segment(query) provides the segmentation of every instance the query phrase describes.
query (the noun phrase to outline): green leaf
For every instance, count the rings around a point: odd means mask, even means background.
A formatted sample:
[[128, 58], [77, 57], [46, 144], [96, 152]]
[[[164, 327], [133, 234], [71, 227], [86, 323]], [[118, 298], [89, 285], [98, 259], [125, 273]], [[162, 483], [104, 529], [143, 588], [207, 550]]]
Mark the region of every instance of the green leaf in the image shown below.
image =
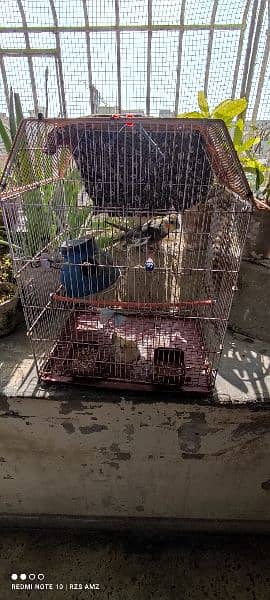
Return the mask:
[[222, 102], [215, 108], [211, 114], [212, 118], [217, 118], [225, 120], [231, 120], [242, 113], [247, 107], [247, 101], [245, 98], [235, 99], [236, 100], [227, 99]]
[[202, 113], [206, 118], [211, 116], [210, 115], [210, 114], [208, 102], [206, 97], [204, 93], [204, 91], [199, 91], [198, 94], [198, 104], [200, 109]]
[[256, 168], [255, 170], [256, 174], [256, 178], [255, 187], [256, 191], [258, 191], [260, 187], [264, 180], [264, 175]]
[[255, 145], [259, 143], [260, 141], [260, 137], [252, 137], [248, 139], [241, 145], [240, 153], [241, 152], [245, 152], [250, 149]]
[[245, 156], [243, 157], [240, 156], [239, 158], [242, 165], [245, 167], [254, 171], [258, 170], [262, 173], [264, 173], [270, 170], [270, 167], [268, 167], [259, 161], [254, 158], [250, 158]]
[[249, 168], [244, 168], [245, 172], [248, 176], [249, 173], [252, 177], [248, 177], [248, 180], [250, 185], [253, 190], [257, 191], [264, 181], [265, 178], [263, 174], [253, 169]]
[[193, 118], [200, 119], [204, 118], [204, 115], [201, 113], [197, 111], [192, 111], [194, 112], [188, 112], [177, 115], [177, 118]]
[[7, 152], [10, 152], [12, 144], [8, 131], [3, 123], [2, 119], [0, 119], [0, 135], [4, 144], [5, 148]]
[[233, 142], [235, 146], [241, 146], [243, 141], [244, 121], [242, 118], [239, 118], [236, 123], [235, 126], [233, 138]]
[[10, 133], [12, 141], [12, 143], [16, 135], [16, 129], [17, 131], [16, 124], [14, 108], [14, 104], [13, 91], [11, 87], [10, 91], [9, 110], [9, 117]]
[[14, 100], [15, 106], [16, 118], [17, 128], [19, 127], [20, 123], [24, 118], [23, 112], [22, 109], [20, 97], [18, 93], [14, 93]]

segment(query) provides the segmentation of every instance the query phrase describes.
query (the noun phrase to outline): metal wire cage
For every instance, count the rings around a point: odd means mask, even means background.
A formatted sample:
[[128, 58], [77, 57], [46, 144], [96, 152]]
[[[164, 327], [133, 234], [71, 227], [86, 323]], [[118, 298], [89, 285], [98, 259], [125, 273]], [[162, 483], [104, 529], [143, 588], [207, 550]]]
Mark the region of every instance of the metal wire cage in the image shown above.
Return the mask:
[[12, 250], [15, 271], [39, 377], [45, 381], [86, 382], [96, 386], [144, 389], [164, 388], [209, 393], [213, 389], [251, 210], [251, 192], [224, 123], [217, 120], [162, 119], [115, 115], [80, 119], [29, 119], [22, 122], [2, 180], [1, 204]]

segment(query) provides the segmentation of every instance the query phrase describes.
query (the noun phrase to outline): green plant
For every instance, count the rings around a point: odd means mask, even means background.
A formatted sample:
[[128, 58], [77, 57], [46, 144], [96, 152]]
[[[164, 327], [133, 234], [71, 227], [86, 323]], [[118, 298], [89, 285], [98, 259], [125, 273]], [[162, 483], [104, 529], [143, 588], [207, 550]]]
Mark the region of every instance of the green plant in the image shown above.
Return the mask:
[[4, 255], [0, 257], [0, 282], [4, 282], [11, 283], [14, 281], [14, 277], [13, 273], [12, 262], [10, 254], [4, 254]]
[[214, 119], [222, 119], [228, 128], [236, 151], [240, 161], [246, 173], [251, 175], [250, 183], [257, 191], [264, 181], [265, 176], [269, 169], [266, 165], [257, 159], [255, 152], [255, 147], [260, 143], [260, 136], [256, 135], [247, 137], [245, 134], [245, 121], [244, 117], [247, 107], [247, 102], [246, 98], [232, 99], [227, 99], [218, 104], [213, 110], [210, 110], [208, 101], [203, 91], [198, 91], [198, 101], [199, 111], [186, 112], [178, 115], [179, 118]]
[[2, 248], [8, 247], [9, 246], [6, 236], [6, 234], [3, 219], [2, 215], [2, 211], [0, 208], [0, 255], [2, 251]]
[[[80, 177], [77, 169], [73, 169], [65, 180], [54, 183], [45, 183], [32, 190], [23, 191], [23, 206], [25, 221], [25, 231], [17, 232], [16, 236], [24, 256], [33, 256], [49, 244], [53, 242], [60, 228], [65, 229], [66, 235], [72, 238], [77, 236], [81, 227], [92, 210], [91, 205], [78, 209], [77, 204], [78, 195], [80, 190]], [[34, 152], [29, 146], [26, 132], [23, 132], [16, 153], [12, 178], [14, 185], [26, 186], [30, 184], [41, 182], [55, 177], [52, 158], [43, 152], [42, 148], [44, 144], [43, 134], [38, 132], [34, 143], [32, 139], [31, 146], [35, 146]], [[7, 152], [11, 150], [15, 137], [21, 122], [24, 118], [19, 94], [13, 92], [11, 87], [9, 106], [9, 127], [5, 127], [4, 123], [0, 119], [0, 133]], [[58, 158], [59, 162], [59, 172], [63, 171], [62, 166], [66, 164], [66, 150], [62, 149]], [[48, 73], [46, 68], [45, 77], [47, 85]], [[3, 244], [8, 245], [3, 237]], [[2, 230], [0, 230], [0, 240], [1, 236]], [[59, 222], [60, 215], [61, 225]]]
[[[38, 207], [40, 196], [40, 190], [36, 191], [26, 191], [23, 197], [24, 211], [27, 224], [27, 232], [16, 233], [25, 254], [34, 253], [45, 231], [48, 232], [48, 225], [43, 217], [43, 206]], [[36, 160], [31, 154], [27, 144], [27, 140], [23, 138], [18, 149], [12, 177], [13, 185], [26, 185], [40, 179], [38, 171], [40, 151], [37, 151]], [[10, 90], [8, 127], [6, 127], [0, 118], [0, 135], [7, 151], [10, 152], [21, 122], [24, 118], [19, 94], [13, 92], [12, 87]]]
[[[8, 247], [9, 245], [7, 241], [4, 237], [0, 237], [0, 246], [6, 246]], [[3, 233], [4, 232], [0, 231], [1, 235], [3, 235]], [[1, 227], [0, 230], [2, 229]]]
[[[9, 248], [9, 244], [7, 240], [6, 233], [3, 220], [2, 210], [0, 207], [0, 283], [5, 283], [9, 284], [14, 282], [13, 270], [11, 257], [7, 250]], [[0, 304], [5, 300], [12, 296], [14, 292], [13, 287], [11, 295], [8, 290], [0, 290]]]
[[84, 206], [80, 208], [77, 207], [77, 203], [78, 195], [80, 191], [80, 174], [77, 169], [73, 169], [73, 170], [70, 174], [68, 179], [64, 181], [64, 197], [65, 205], [67, 210], [66, 217], [66, 223], [67, 229], [69, 233], [70, 238], [73, 239], [80, 235], [80, 232], [92, 210], [92, 206]]
[[10, 90], [9, 107], [9, 127], [5, 126], [2, 119], [0, 119], [0, 135], [4, 144], [6, 151], [10, 152], [11, 148], [21, 121], [23, 120], [23, 115], [20, 97], [18, 93], [13, 93], [12, 86]]

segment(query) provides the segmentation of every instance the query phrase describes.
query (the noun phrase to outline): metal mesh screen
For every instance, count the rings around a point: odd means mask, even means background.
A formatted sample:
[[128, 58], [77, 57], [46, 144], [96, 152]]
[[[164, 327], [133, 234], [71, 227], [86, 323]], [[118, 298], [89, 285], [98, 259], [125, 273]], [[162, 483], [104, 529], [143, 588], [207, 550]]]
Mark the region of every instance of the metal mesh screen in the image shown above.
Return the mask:
[[43, 111], [46, 104], [44, 85], [45, 67], [49, 68], [48, 104], [49, 116], [80, 116], [100, 112], [111, 113], [116, 111], [141, 112], [155, 116], [172, 116], [180, 112], [196, 109], [196, 92], [203, 88], [208, 95], [210, 104], [216, 104], [226, 97], [245, 96], [249, 99], [248, 119], [265, 121], [270, 119], [269, 85], [270, 68], [269, 55], [270, 44], [269, 3], [265, 0], [206, 0], [199, 2], [195, 0], [172, 0], [164, 2], [157, 0], [137, 0], [134, 4], [127, 0], [69, 0], [48, 0], [44, 2], [31, 0], [12, 0], [2, 5], [0, 36], [0, 111], [6, 113], [10, 86], [21, 95], [25, 113]]

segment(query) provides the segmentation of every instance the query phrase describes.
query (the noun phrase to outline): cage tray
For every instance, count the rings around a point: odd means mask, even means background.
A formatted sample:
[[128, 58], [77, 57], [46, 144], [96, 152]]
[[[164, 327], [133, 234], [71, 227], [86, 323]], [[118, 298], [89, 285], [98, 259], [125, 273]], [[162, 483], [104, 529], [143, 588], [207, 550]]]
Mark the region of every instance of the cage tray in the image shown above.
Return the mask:
[[102, 311], [86, 312], [75, 311], [66, 324], [61, 336], [56, 343], [41, 372], [41, 380], [46, 381], [68, 383], [85, 383], [94, 387], [156, 391], [158, 387], [188, 392], [210, 393], [212, 388], [212, 377], [207, 366], [207, 359], [199, 326], [192, 320], [171, 317], [127, 315], [116, 312], [108, 318]]

